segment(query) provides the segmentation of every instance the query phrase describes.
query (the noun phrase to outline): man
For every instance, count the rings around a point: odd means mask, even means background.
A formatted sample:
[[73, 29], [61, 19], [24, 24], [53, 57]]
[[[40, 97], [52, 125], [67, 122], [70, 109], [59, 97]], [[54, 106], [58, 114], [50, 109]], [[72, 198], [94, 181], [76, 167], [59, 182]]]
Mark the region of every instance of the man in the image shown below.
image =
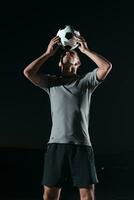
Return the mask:
[[81, 64], [78, 55], [75, 51], [65, 51], [61, 56], [59, 66], [61, 69], [61, 75], [59, 76], [39, 73], [40, 68], [48, 59], [54, 55], [57, 50], [55, 47], [59, 41], [59, 37], [55, 36], [50, 42], [45, 53], [28, 65], [24, 70], [24, 74], [34, 85], [38, 86], [48, 93], [50, 100], [52, 120], [52, 126], [50, 138], [47, 147], [45, 158], [44, 174], [42, 179], [42, 183], [44, 186], [43, 200], [59, 200], [61, 190], [68, 176], [71, 177], [73, 185], [79, 188], [80, 200], [94, 200], [95, 198], [94, 189], [95, 191], [95, 185], [98, 181], [95, 167], [94, 154], [88, 131], [91, 96], [96, 87], [104, 80], [112, 68], [112, 64], [105, 58], [89, 49], [84, 38], [80, 36], [75, 38], [79, 44], [79, 51], [96, 63], [97, 67], [93, 71], [81, 76], [77, 75], [77, 70]]

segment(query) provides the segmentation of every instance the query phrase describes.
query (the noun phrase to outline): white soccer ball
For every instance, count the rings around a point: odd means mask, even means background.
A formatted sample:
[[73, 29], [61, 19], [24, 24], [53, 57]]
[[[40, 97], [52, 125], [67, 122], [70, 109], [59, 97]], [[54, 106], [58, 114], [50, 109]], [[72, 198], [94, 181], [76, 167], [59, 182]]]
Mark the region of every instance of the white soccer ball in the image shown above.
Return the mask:
[[58, 33], [57, 31], [57, 36], [61, 37], [60, 38], [60, 43], [57, 44], [63, 48], [63, 49], [68, 50], [72, 50], [78, 47], [78, 43], [77, 43], [75, 38], [74, 35], [79, 36], [80, 36], [80, 32], [76, 30], [71, 26], [69, 25], [65, 25], [65, 27], [59, 29]]

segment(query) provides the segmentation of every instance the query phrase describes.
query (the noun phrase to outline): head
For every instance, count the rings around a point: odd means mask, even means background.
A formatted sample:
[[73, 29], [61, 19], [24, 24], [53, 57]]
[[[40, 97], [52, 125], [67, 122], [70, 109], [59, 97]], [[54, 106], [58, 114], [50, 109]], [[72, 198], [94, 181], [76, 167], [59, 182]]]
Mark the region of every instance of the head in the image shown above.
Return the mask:
[[61, 68], [61, 72], [67, 74], [76, 74], [77, 70], [81, 64], [80, 59], [76, 51], [72, 50], [68, 51], [63, 52], [60, 58], [59, 67]]

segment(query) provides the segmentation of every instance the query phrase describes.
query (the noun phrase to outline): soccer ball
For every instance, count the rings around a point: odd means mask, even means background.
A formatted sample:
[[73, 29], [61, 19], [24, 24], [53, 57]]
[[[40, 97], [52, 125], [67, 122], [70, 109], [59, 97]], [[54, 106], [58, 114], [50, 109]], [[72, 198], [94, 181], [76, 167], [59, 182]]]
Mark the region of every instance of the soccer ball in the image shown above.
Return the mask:
[[57, 31], [57, 36], [61, 37], [60, 38], [60, 43], [58, 43], [59, 46], [66, 50], [72, 50], [78, 47], [78, 42], [77, 44], [75, 37], [74, 39], [74, 35], [79, 36], [80, 36], [80, 32], [74, 29], [73, 26], [67, 25], [65, 25], [65, 27], [59, 29], [58, 33]]

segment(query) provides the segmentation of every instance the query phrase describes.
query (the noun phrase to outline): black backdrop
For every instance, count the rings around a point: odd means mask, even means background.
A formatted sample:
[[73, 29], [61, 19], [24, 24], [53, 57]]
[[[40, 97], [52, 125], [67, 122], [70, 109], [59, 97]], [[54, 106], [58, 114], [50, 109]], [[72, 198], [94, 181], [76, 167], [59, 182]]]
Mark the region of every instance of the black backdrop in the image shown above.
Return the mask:
[[[103, 84], [99, 86], [92, 97], [90, 128], [92, 144], [97, 153], [108, 154], [134, 150], [133, 139], [133, 113], [134, 109], [133, 105], [134, 99], [133, 89], [134, 81], [133, 76], [134, 72], [133, 61], [133, 35], [134, 31], [133, 22], [133, 13], [132, 6], [129, 2], [121, 1], [114, 2], [110, 1], [103, 1], [75, 2], [69, 3], [69, 1], [64, 3], [56, 2], [50, 2], [40, 1], [28, 3], [23, 1], [18, 3], [6, 2], [1, 6], [0, 18], [1, 36], [0, 48], [1, 56], [0, 62], [1, 74], [0, 106], [1, 105], [0, 147], [11, 147], [36, 149], [42, 149], [47, 141], [51, 130], [51, 121], [48, 95], [42, 90], [36, 87], [24, 77], [22, 72], [26, 65], [39, 56], [45, 51], [50, 40], [56, 33], [61, 25], [70, 24], [79, 29], [82, 35], [86, 38], [89, 48], [103, 55], [111, 61], [113, 65], [112, 71]], [[59, 72], [57, 64], [60, 55], [57, 54], [46, 63], [41, 69], [46, 73], [50, 73], [54, 74]], [[82, 65], [78, 73], [82, 73], [90, 70], [96, 67], [94, 63], [80, 53]]]

